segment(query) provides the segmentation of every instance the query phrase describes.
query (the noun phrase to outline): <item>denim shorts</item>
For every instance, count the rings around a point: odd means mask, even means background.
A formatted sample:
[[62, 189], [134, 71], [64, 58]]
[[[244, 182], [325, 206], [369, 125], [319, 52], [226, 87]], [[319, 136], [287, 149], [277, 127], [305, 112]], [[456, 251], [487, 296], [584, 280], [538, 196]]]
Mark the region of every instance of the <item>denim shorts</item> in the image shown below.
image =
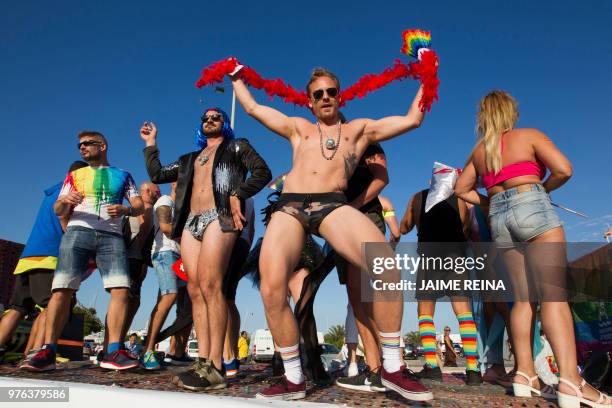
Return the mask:
[[123, 237], [119, 235], [111, 233], [78, 226], [68, 228], [61, 241], [57, 266], [52, 285], [52, 290], [59, 289], [69, 289], [78, 290], [82, 278], [88, 267], [89, 260], [94, 259], [100, 272], [105, 289], [118, 288], [129, 288], [130, 282], [125, 244]]
[[177, 277], [171, 266], [180, 258], [179, 254], [173, 251], [162, 251], [153, 254], [152, 259], [153, 266], [157, 276], [159, 285], [159, 290], [161, 295], [164, 295], [172, 293], [176, 294], [178, 292], [177, 283]]
[[513, 247], [512, 242], [526, 242], [552, 229], [563, 225], [552, 206], [549, 196], [541, 185], [533, 184], [530, 191], [519, 193], [516, 187], [493, 195], [490, 199], [489, 219], [492, 237], [495, 242], [504, 246]]

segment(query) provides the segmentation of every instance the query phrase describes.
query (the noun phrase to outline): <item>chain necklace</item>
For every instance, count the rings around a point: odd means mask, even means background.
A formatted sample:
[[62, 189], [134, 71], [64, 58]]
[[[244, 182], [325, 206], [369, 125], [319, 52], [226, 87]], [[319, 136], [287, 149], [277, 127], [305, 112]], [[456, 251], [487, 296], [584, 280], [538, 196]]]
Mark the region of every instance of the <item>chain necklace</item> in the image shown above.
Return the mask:
[[[208, 149], [210, 148], [206, 148], [200, 155], [197, 159], [200, 165], [203, 166], [209, 161], [210, 157], [211, 154], [215, 151], [217, 146], [216, 146], [209, 150]], [[208, 150], [208, 152], [205, 151]]]
[[333, 150], [333, 152], [330, 157], [326, 156], [323, 146], [323, 133], [321, 129], [318, 120], [317, 123], [317, 127], [320, 137], [320, 147], [322, 156], [327, 160], [332, 160], [336, 154], [338, 150], [340, 145], [341, 133], [341, 123], [339, 120], [337, 125], [338, 131], [337, 139], [335, 142], [331, 137], [327, 137], [325, 144], [326, 149]]

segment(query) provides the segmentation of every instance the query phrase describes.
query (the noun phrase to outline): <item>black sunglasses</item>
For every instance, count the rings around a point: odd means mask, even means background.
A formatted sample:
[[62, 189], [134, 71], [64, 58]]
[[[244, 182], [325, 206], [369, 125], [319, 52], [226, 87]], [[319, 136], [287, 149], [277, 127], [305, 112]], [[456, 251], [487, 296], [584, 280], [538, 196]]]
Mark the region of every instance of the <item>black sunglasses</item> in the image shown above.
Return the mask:
[[211, 120], [214, 122], [221, 122], [222, 118], [222, 115], [220, 114], [214, 114], [212, 115], [202, 115], [201, 117], [201, 121], [204, 123], [209, 122], [207, 121]]
[[78, 149], [79, 149], [83, 146], [87, 147], [90, 146], [100, 146], [103, 144], [99, 142], [91, 140], [88, 140], [80, 142], [77, 145]]
[[328, 93], [326, 94], [331, 98], [335, 98], [338, 94], [338, 88], [329, 88], [325, 89], [319, 89], [313, 92], [312, 94], [315, 101], [318, 101], [323, 98], [324, 93]]

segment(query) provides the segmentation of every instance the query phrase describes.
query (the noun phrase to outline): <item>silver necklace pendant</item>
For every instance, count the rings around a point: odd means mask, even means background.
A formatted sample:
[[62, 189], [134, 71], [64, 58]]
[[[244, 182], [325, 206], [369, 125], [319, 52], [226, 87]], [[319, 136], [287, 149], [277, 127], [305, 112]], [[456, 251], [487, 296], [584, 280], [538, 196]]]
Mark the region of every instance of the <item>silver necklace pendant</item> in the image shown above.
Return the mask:
[[325, 145], [328, 150], [334, 150], [336, 147], [336, 142], [330, 137], [328, 137], [326, 141]]

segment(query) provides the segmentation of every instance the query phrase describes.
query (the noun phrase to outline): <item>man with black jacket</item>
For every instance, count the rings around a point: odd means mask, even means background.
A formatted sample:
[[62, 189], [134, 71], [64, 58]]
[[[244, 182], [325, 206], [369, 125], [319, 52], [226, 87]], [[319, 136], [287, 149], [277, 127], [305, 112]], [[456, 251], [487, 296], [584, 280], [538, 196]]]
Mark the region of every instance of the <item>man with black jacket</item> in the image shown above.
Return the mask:
[[271, 179], [271, 173], [265, 162], [245, 139], [235, 139], [227, 114], [218, 108], [210, 108], [204, 112], [198, 134], [198, 151], [187, 153], [170, 165], [162, 166], [159, 159], [159, 151], [156, 145], [157, 129], [153, 123], [145, 123], [140, 131], [141, 138], [147, 143], [144, 153], [147, 172], [155, 184], [177, 182], [175, 217], [173, 221], [172, 239], [181, 239], [181, 254], [184, 267], [189, 279], [188, 289], [193, 305], [193, 318], [199, 345], [198, 359], [192, 368], [175, 379], [180, 386], [192, 390], [204, 390], [224, 388], [227, 384], [222, 372], [222, 356], [228, 313], [227, 304], [222, 292], [222, 286], [234, 244], [246, 221], [244, 214], [244, 201], [260, 191]]

